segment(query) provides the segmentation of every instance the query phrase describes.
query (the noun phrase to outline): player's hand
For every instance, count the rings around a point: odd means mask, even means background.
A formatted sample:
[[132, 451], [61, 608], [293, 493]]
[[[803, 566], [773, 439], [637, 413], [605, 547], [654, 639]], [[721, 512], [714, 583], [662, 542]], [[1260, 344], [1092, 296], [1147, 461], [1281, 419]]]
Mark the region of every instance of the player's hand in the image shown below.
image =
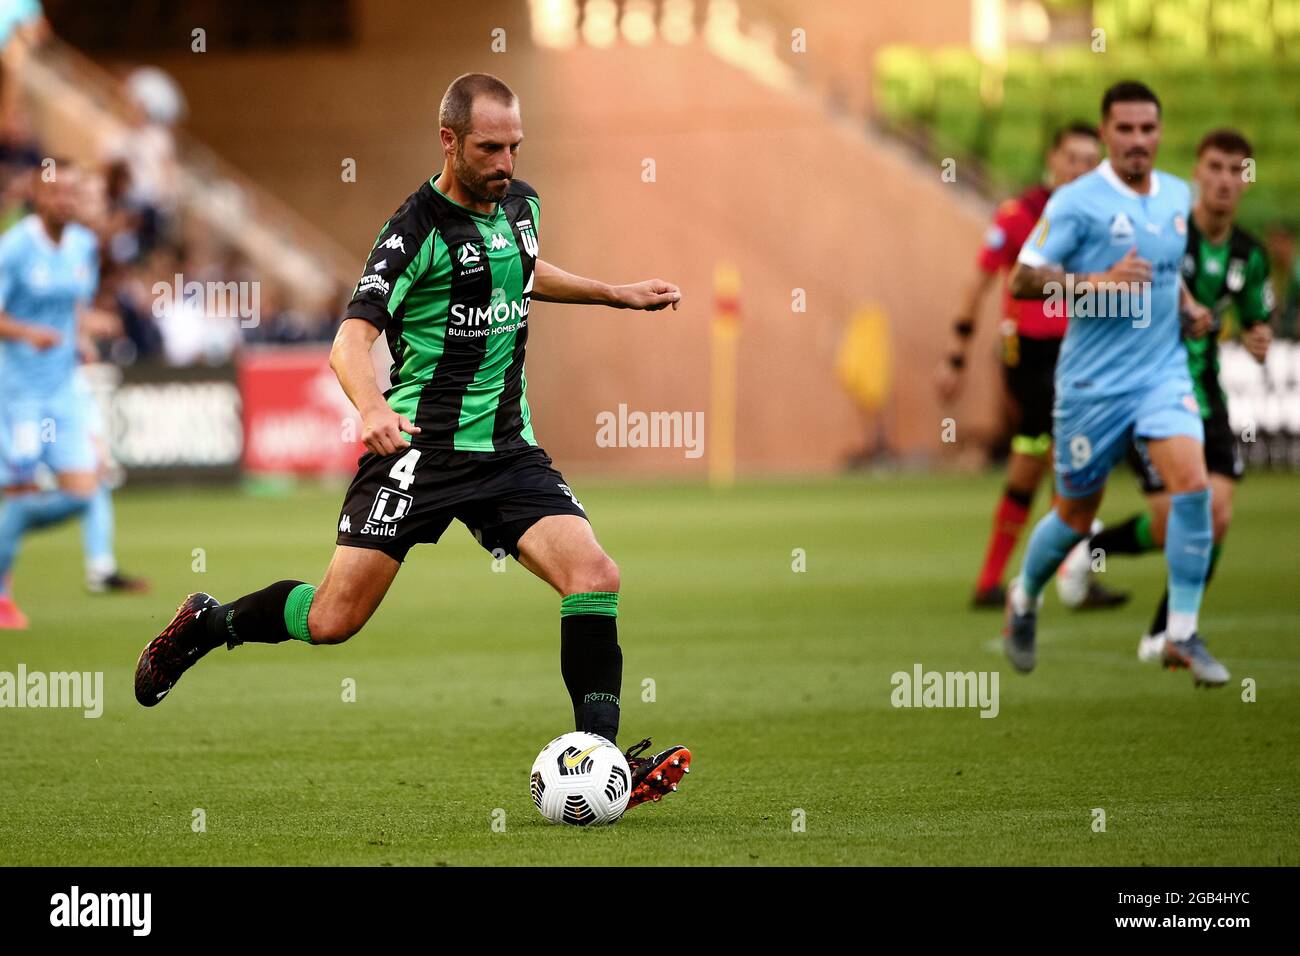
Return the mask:
[[94, 307], [88, 307], [81, 310], [79, 320], [83, 331], [95, 338], [111, 338], [121, 334], [122, 324], [119, 316], [106, 310]]
[[368, 450], [380, 456], [387, 455], [410, 447], [410, 443], [403, 437], [402, 432], [414, 435], [422, 430], [415, 426], [406, 418], [385, 405], [363, 415], [363, 425], [362, 442]]
[[660, 310], [670, 305], [675, 311], [681, 298], [681, 293], [677, 286], [660, 279], [651, 279], [638, 283], [615, 287], [617, 307], [651, 311]]
[[935, 371], [935, 383], [940, 401], [945, 404], [954, 400], [961, 391], [964, 385], [964, 369], [955, 368], [946, 357]]
[[37, 325], [29, 328], [25, 337], [28, 344], [39, 351], [44, 351], [58, 345], [62, 340], [61, 334], [56, 330], [50, 327]]
[[1249, 354], [1261, 364], [1265, 362], [1268, 350], [1273, 337], [1272, 328], [1266, 323], [1260, 322], [1245, 330], [1241, 336], [1242, 342]]
[[1153, 274], [1150, 261], [1139, 257], [1135, 246], [1130, 248], [1120, 260], [1113, 265], [1110, 269], [1096, 277], [1098, 282], [1136, 284], [1150, 282]]
[[1190, 337], [1196, 339], [1203, 338], [1210, 330], [1214, 323], [1214, 316], [1212, 310], [1198, 302], [1192, 302], [1185, 305], [1182, 310], [1185, 317], [1184, 326], [1185, 333]]

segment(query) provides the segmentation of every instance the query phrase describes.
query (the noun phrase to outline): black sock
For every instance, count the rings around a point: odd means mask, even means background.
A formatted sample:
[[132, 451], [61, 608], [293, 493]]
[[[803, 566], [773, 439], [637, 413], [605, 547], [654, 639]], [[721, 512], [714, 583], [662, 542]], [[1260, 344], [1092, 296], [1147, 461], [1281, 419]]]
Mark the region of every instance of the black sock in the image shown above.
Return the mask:
[[1137, 514], [1120, 524], [1107, 527], [1091, 538], [1090, 548], [1100, 549], [1106, 554], [1141, 554], [1151, 550], [1149, 526], [1149, 517], [1144, 514]]
[[[1149, 633], [1155, 635], [1164, 632], [1167, 628], [1168, 598], [1168, 589], [1166, 588], [1153, 620]], [[1216, 543], [1212, 548], [1210, 560], [1205, 581], [1207, 587], [1212, 577], [1221, 552], [1221, 547]]]
[[1031, 507], [1035, 493], [1035, 489], [1024, 491], [1016, 490], [1009, 485], [1004, 488], [1004, 496], [1027, 509]]
[[[573, 705], [576, 730], [595, 733], [615, 743], [619, 727], [622, 668], [622, 653], [617, 641], [617, 618], [609, 611], [616, 607], [617, 594], [612, 592], [594, 592], [590, 594], [565, 596], [562, 606], [561, 631], [561, 671]], [[582, 613], [582, 599], [593, 599], [596, 594], [613, 596], [605, 599], [611, 608], [598, 613]]]
[[283, 580], [231, 602], [205, 612], [205, 622], [214, 647], [224, 642], [230, 648], [246, 642], [276, 644], [296, 637], [286, 627], [286, 603], [294, 590], [304, 584], [300, 581]]

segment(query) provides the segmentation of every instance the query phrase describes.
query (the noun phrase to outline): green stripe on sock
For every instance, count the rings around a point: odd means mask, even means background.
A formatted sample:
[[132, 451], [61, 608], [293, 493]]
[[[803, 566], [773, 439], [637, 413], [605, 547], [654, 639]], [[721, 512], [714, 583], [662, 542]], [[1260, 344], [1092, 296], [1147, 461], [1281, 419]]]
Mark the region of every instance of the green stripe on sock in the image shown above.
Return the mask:
[[619, 594], [615, 592], [588, 592], [563, 596], [561, 604], [561, 617], [583, 614], [589, 614], [616, 617]]
[[309, 613], [316, 589], [313, 585], [303, 583], [294, 587], [287, 597], [284, 609], [284, 620], [286, 629], [293, 638], [310, 643], [311, 639], [308, 628]]
[[1154, 543], [1152, 535], [1150, 514], [1144, 512], [1140, 514], [1135, 525], [1134, 534], [1138, 545], [1145, 551], [1149, 551], [1154, 549]]

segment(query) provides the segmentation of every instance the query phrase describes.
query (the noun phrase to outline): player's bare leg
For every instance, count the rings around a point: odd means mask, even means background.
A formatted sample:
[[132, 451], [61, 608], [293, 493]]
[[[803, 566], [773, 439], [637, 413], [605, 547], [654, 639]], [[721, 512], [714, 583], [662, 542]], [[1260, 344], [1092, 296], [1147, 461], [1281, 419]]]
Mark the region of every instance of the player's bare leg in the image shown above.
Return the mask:
[[312, 644], [335, 644], [345, 641], [361, 629], [382, 601], [401, 566], [395, 558], [375, 549], [338, 546], [320, 587], [287, 579], [225, 605], [202, 591], [187, 596], [166, 628], [142, 650], [135, 673], [136, 698], [143, 706], [153, 706], [169, 693], [182, 674], [205, 654], [224, 643], [229, 649], [244, 643], [280, 643], [294, 638]]
[[316, 588], [310, 608], [307, 624], [311, 644], [341, 644], [358, 632], [371, 617], [386, 595], [401, 566], [399, 562], [382, 551], [338, 545], [320, 586]]
[[1128, 592], [1115, 591], [1102, 586], [1094, 577], [1092, 537], [1102, 530], [1101, 523], [1095, 519], [1095, 511], [1088, 530], [1088, 536], [1075, 545], [1057, 570], [1056, 577], [1057, 593], [1063, 604], [1073, 609], [1099, 609], [1116, 608], [1128, 602], [1130, 596]]
[[58, 490], [42, 491], [34, 484], [18, 484], [8, 487], [0, 504], [0, 629], [25, 629], [28, 624], [27, 618], [18, 608], [10, 592], [11, 574], [21, 540], [27, 533], [56, 525], [84, 511], [94, 490], [96, 478], [93, 472], [67, 471], [58, 474]]
[[[618, 730], [623, 656], [617, 642], [617, 605], [620, 577], [618, 567], [599, 545], [588, 521], [576, 515], [548, 515], [538, 520], [518, 539], [519, 562], [561, 594], [561, 670], [572, 701], [576, 729], [594, 733], [614, 741]], [[633, 777], [629, 808], [673, 791], [690, 767], [691, 754], [687, 747], [676, 745], [647, 758], [638, 756], [651, 746], [648, 737], [626, 752]]]

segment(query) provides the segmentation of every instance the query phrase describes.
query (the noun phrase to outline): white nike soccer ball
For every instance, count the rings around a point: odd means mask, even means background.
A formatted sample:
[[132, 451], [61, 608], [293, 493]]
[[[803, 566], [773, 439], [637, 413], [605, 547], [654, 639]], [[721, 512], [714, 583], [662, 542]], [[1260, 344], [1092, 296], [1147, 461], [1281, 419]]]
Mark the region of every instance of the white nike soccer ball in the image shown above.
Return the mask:
[[551, 823], [582, 826], [615, 823], [626, 810], [631, 790], [631, 771], [626, 758], [612, 742], [596, 734], [574, 731], [555, 738], [542, 749], [531, 768], [530, 793], [539, 812]]

